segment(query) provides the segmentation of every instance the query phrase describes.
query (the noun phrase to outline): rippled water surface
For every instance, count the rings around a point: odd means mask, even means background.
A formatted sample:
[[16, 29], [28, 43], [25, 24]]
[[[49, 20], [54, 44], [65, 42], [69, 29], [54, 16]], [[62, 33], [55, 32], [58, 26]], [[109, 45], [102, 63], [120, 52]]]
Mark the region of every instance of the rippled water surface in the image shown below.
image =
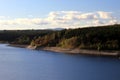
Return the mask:
[[5, 44], [0, 44], [0, 80], [120, 80], [120, 60], [118, 59], [113, 58], [97, 57], [86, 56], [78, 55], [74, 55], [58, 53], [51, 52], [45, 51], [40, 51], [32, 50], [21, 48], [17, 48], [8, 46]]

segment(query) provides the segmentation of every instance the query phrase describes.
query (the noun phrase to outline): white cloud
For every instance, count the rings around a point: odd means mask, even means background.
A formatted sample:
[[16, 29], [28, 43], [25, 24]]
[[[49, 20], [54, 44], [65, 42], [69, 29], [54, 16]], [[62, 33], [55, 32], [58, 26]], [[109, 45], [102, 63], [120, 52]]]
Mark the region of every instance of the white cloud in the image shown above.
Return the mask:
[[112, 17], [111, 12], [107, 12], [99, 11], [97, 12], [100, 17], [100, 18], [105, 19], [111, 19]]
[[[50, 12], [47, 17], [43, 18], [22, 18], [10, 19], [6, 18], [8, 17], [0, 16], [0, 26], [5, 26], [10, 29], [10, 28], [13, 29], [12, 25], [13, 27], [14, 25], [14, 29], [16, 25], [16, 30], [18, 26], [19, 28], [19, 29], [36, 28], [53, 28], [57, 27], [68, 28], [76, 28], [78, 27], [93, 26], [105, 25], [114, 24], [120, 22], [119, 20], [115, 19], [115, 16], [113, 17], [111, 12], [98, 11], [96, 12], [88, 12], [84, 13], [86, 12], [83, 13], [79, 11], [53, 11], [55, 12]], [[5, 20], [2, 19], [4, 18]], [[6, 20], [7, 19], [9, 20]]]
[[0, 20], [1, 19], [7, 18], [4, 16], [0, 16]]
[[0, 16], [0, 20], [7, 19], [11, 18], [8, 16]]

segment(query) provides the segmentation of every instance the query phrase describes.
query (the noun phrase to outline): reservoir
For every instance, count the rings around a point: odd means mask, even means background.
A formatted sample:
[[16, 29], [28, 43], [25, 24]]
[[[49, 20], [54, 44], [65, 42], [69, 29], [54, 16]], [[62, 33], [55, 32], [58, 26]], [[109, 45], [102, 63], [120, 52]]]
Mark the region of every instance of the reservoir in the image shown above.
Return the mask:
[[88, 56], [82, 55], [75, 55], [59, 53], [54, 52], [44, 51], [38, 50], [40, 51], [35, 50], [31, 50], [23, 48], [19, 48], [7, 46], [7, 44], [0, 44], [0, 80], [120, 80], [120, 59], [115, 58], [103, 57]]

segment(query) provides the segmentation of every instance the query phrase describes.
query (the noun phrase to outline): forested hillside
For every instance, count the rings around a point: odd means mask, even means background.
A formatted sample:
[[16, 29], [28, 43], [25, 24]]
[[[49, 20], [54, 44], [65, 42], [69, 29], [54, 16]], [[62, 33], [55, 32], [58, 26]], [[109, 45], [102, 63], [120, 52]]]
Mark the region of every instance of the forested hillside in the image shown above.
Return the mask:
[[3, 30], [5, 31], [0, 31], [0, 41], [5, 41], [14, 44], [27, 44], [32, 46], [43, 47], [56, 47], [69, 48], [74, 48], [87, 49], [104, 50], [116, 50], [120, 49], [120, 25], [113, 25], [109, 26], [95, 27], [84, 28], [70, 29], [65, 29], [60, 31], [46, 30], [22, 30], [24, 31], [16, 30], [11, 31]]
[[0, 41], [2, 42], [6, 42], [14, 44], [30, 44], [32, 39], [34, 39], [40, 36], [43, 36], [54, 31], [50, 30], [2, 30], [4, 31], [0, 31]]
[[104, 50], [104, 49], [107, 50], [116, 50], [120, 49], [120, 25], [113, 25], [111, 26], [94, 27], [84, 28], [72, 29], [64, 30], [51, 33], [52, 34], [48, 34], [42, 37], [38, 37], [37, 39], [33, 39], [31, 43], [32, 46], [36, 46], [40, 47], [47, 46], [51, 47], [52, 46], [56, 46], [66, 48], [76, 48], [89, 49]]

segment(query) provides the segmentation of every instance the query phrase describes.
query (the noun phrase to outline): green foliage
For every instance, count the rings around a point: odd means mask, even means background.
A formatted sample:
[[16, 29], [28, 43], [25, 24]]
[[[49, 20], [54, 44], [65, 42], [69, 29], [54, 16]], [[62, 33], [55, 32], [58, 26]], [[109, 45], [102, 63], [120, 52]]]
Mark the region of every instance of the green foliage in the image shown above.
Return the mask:
[[[2, 30], [4, 31], [0, 31], [0, 41], [5, 41], [6, 42], [19, 44], [20, 42], [20, 44], [23, 43], [24, 44], [25, 42], [25, 44], [29, 42], [29, 44], [32, 40], [32, 39], [36, 38], [35, 39], [39, 36], [43, 36], [54, 31], [49, 30]], [[27, 38], [26, 39], [24, 38], [26, 35]], [[29, 37], [29, 41], [28, 39]]]
[[21, 37], [17, 38], [16, 43], [19, 44], [30, 44], [30, 38], [26, 36], [19, 36]]
[[105, 50], [106, 49], [108, 49], [113, 50], [111, 49], [115, 50], [113, 49], [119, 49], [119, 41], [117, 40], [109, 40], [111, 41], [108, 40], [104, 45]]
[[57, 35], [54, 33], [51, 34], [49, 34], [42, 37], [39, 37], [33, 41], [32, 42], [31, 44], [35, 43], [33, 44], [36, 46], [55, 46], [57, 42], [55, 41], [59, 41], [55, 39], [57, 39]]
[[57, 46], [67, 48], [74, 48], [91, 49], [95, 49], [99, 51], [100, 50], [116, 50], [120, 49], [120, 25], [111, 25], [109, 26], [102, 26], [85, 28], [71, 29], [67, 29], [60, 31], [41, 30], [28, 30], [18, 31], [20, 30], [13, 31], [9, 31], [3, 30], [5, 31], [0, 31], [0, 41], [6, 41], [18, 44], [31, 44], [33, 46], [37, 46], [41, 47], [46, 46]]
[[40, 46], [57, 46], [67, 48], [75, 48], [90, 49], [102, 50], [107, 49], [120, 49], [120, 34], [119, 36], [120, 32], [120, 25], [112, 25], [110, 26], [94, 27], [86, 28], [70, 29], [66, 30], [58, 31], [52, 33], [39, 38], [38, 38], [34, 41], [35, 45]]
[[78, 37], [73, 37], [68, 39], [64, 39], [57, 45], [64, 48], [76, 48], [78, 45], [77, 41], [78, 43], [77, 38]]

